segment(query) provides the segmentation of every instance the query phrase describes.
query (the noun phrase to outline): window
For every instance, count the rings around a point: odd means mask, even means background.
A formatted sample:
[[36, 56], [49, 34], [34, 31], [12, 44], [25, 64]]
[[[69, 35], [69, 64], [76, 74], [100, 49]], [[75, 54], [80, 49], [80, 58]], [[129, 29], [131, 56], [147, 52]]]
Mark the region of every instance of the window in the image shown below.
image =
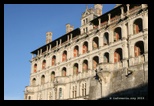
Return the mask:
[[37, 85], [36, 84], [36, 80], [37, 79], [33, 78], [32, 83], [33, 86]]
[[115, 29], [114, 32], [114, 42], [115, 42], [121, 39], [121, 28], [119, 27]]
[[46, 60], [43, 60], [42, 65], [42, 69], [45, 69], [46, 67]]
[[64, 68], [66, 67], [62, 68], [62, 76], [66, 76], [66, 68]]
[[82, 84], [82, 96], [84, 96], [84, 84]]
[[115, 50], [114, 55], [114, 63], [118, 62], [122, 60], [122, 50], [123, 49], [119, 48]]
[[84, 50], [82, 52], [84, 53], [82, 54], [87, 53], [88, 49], [88, 42], [84, 42], [83, 45], [82, 49]]
[[74, 52], [74, 57], [77, 57], [79, 54], [79, 47], [77, 46], [74, 47], [74, 51], [73, 54]]
[[29, 96], [28, 99], [31, 100], [31, 96]]
[[76, 62], [73, 67], [73, 75], [77, 75], [78, 73], [78, 64]]
[[72, 94], [72, 98], [74, 98], [74, 87], [73, 85]]
[[98, 37], [95, 37], [93, 40], [92, 44], [93, 48], [93, 50], [98, 48], [99, 46], [99, 41]]
[[54, 81], [55, 77], [55, 72], [53, 70], [51, 73], [51, 81]]
[[136, 34], [142, 31], [143, 30], [142, 19], [140, 17], [138, 20], [137, 18], [134, 22], [133, 26], [133, 30], [134, 34]]
[[106, 32], [103, 37], [104, 41], [104, 45], [110, 44], [109, 43], [109, 34]]
[[41, 84], [45, 84], [45, 76], [43, 74], [41, 77]]
[[52, 66], [55, 66], [56, 62], [56, 58], [55, 54], [52, 58]]
[[66, 61], [67, 59], [67, 51], [64, 51], [62, 55], [62, 62]]
[[38, 72], [37, 71], [37, 64], [35, 64], [34, 67], [34, 73]]
[[99, 58], [100, 57], [96, 56], [94, 57], [93, 58], [93, 69], [96, 69], [99, 63]]
[[134, 50], [135, 57], [139, 56], [140, 55], [144, 54], [144, 45], [143, 41], [137, 41], [139, 42], [135, 43]]
[[82, 68], [83, 67], [82, 69], [84, 70], [81, 72], [87, 72], [88, 70], [88, 62], [89, 61], [85, 60], [83, 62]]
[[109, 63], [109, 53], [106, 52], [104, 55], [104, 61], [105, 63]]
[[62, 88], [59, 88], [59, 99], [63, 98], [62, 97]]
[[75, 99], [77, 96], [77, 86], [75, 86], [75, 90], [74, 95]]

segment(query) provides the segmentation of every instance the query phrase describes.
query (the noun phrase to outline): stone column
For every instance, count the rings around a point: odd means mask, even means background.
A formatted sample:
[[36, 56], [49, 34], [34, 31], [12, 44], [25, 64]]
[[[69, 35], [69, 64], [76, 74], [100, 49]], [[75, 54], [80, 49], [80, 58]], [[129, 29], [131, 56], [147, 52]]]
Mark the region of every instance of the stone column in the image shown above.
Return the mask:
[[90, 38], [88, 44], [88, 50], [91, 51], [92, 49], [92, 38]]
[[124, 7], [119, 8], [121, 9], [121, 19], [125, 18], [124, 17]]
[[72, 41], [72, 34], [71, 32], [71, 36], [70, 40]]
[[56, 45], [58, 48], [58, 41], [56, 41]]
[[52, 45], [50, 43], [49, 48], [50, 52], [51, 51], [51, 47]]
[[148, 35], [144, 35], [144, 53], [148, 53]]
[[40, 49], [40, 55], [42, 55], [42, 49]]
[[144, 13], [143, 18], [143, 30], [146, 31], [148, 30], [148, 13]]
[[81, 74], [83, 70], [82, 69], [82, 61], [81, 59], [78, 63], [79, 68], [78, 66], [79, 69], [79, 71]]
[[122, 27], [122, 39], [126, 39], [127, 38], [126, 27], [126, 26], [123, 22]]
[[114, 63], [114, 53], [113, 49], [110, 49], [109, 52], [109, 61], [110, 63]]
[[101, 19], [99, 17], [98, 21], [99, 21], [98, 29], [100, 29], [101, 25]]
[[99, 47], [102, 47], [103, 45], [103, 40], [102, 36], [98, 36], [99, 40]]
[[130, 21], [128, 23], [128, 34], [130, 38], [133, 34], [133, 23], [134, 22]]
[[60, 40], [60, 47], [61, 45], [61, 38]]
[[130, 42], [129, 45], [130, 57], [130, 58], [134, 57], [134, 45], [130, 43], [132, 42], [128, 41]]
[[69, 35], [67, 35], [67, 41], [69, 41]]
[[112, 34], [114, 34], [112, 30], [109, 30], [109, 44], [112, 44], [113, 42], [114, 35]]
[[127, 42], [126, 42], [122, 45], [123, 51], [123, 59], [128, 59], [128, 53]]
[[108, 17], [108, 26], [110, 24], [111, 14], [109, 12]]
[[46, 52], [48, 52], [48, 44], [46, 47]]
[[127, 4], [126, 3], [127, 9], [127, 15], [129, 15], [129, 6], [131, 5]]
[[39, 49], [37, 52], [38, 57], [40, 54], [39, 53]]
[[128, 61], [127, 63], [128, 55], [128, 51], [127, 42], [126, 42], [122, 45], [123, 51], [122, 49], [123, 53], [122, 51], [123, 59], [123, 67], [128, 67]]

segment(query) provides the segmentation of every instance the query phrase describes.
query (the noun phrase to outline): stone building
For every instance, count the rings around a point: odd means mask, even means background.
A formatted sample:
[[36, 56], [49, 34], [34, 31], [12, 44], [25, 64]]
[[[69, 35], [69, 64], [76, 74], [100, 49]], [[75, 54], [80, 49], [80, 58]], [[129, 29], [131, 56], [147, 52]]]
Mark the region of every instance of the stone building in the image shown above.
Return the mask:
[[118, 4], [111, 10], [103, 14], [102, 15], [103, 4], [94, 4], [94, 8], [86, 8], [81, 17], [81, 24], [80, 28], [75, 28], [71, 25], [66, 23], [66, 34], [52, 41], [52, 32], [46, 32], [46, 44], [39, 48], [31, 52], [33, 56], [31, 60], [31, 64], [30, 81], [29, 85], [25, 87], [24, 98], [26, 100], [95, 100], [100, 98], [105, 97], [113, 93], [137, 87], [144, 84], [148, 84], [148, 4]]

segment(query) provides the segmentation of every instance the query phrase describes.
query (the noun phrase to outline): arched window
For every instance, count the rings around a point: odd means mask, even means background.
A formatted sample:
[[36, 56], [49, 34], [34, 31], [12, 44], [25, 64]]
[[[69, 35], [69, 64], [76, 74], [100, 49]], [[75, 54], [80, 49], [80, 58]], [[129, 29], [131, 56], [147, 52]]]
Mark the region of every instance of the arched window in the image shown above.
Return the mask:
[[140, 55], [144, 54], [144, 45], [143, 41], [139, 41], [135, 43], [134, 50], [135, 57], [136, 57]]
[[107, 53], [104, 53], [104, 61], [105, 63], [109, 63], [109, 53], [105, 52]]
[[103, 37], [104, 45], [108, 45], [109, 43], [109, 36], [108, 32], [105, 32]]
[[37, 72], [37, 64], [34, 64], [34, 73]]
[[81, 72], [87, 72], [88, 70], [88, 62], [89, 61], [85, 60], [84, 59], [82, 67], [83, 71]]
[[67, 59], [67, 51], [64, 51], [62, 55], [62, 62], [66, 61]]
[[92, 44], [93, 50], [98, 48], [99, 46], [99, 41], [98, 37], [95, 37], [93, 40]]
[[73, 67], [73, 75], [77, 75], [78, 73], [78, 64], [76, 62]]
[[44, 84], [45, 82], [45, 76], [43, 74], [41, 77], [41, 84]]
[[84, 96], [84, 84], [82, 84], [82, 96]]
[[52, 98], [52, 94], [53, 93], [49, 92], [49, 100], [53, 99]]
[[123, 49], [119, 48], [115, 50], [114, 55], [114, 63], [121, 61], [123, 56], [122, 55], [122, 50]]
[[55, 54], [52, 58], [52, 66], [55, 66], [56, 62], [56, 58]]
[[55, 72], [53, 70], [51, 73], [51, 81], [54, 81], [55, 77]]
[[66, 76], [66, 68], [64, 66], [62, 69], [62, 76]]
[[73, 85], [72, 94], [72, 98], [74, 98], [74, 87]]
[[59, 88], [59, 99], [63, 98], [62, 97], [62, 88]]
[[28, 99], [31, 100], [31, 96], [29, 96]]
[[74, 96], [76, 99], [77, 95], [77, 86], [75, 86], [75, 90], [74, 94], [75, 92]]
[[42, 69], [45, 69], [46, 67], [46, 60], [43, 60], [42, 65]]
[[86, 97], [86, 82], [85, 85], [84, 90], [84, 94]]
[[140, 17], [138, 20], [137, 18], [134, 22], [133, 27], [133, 33], [136, 34], [142, 31], [143, 30], [142, 19]]
[[118, 27], [114, 30], [114, 42], [115, 42], [121, 39], [122, 38], [121, 35], [121, 29], [122, 28]]
[[94, 57], [93, 58], [93, 69], [96, 69], [99, 63], [99, 58], [100, 57], [96, 56]]
[[74, 57], [77, 57], [79, 54], [79, 47], [77, 46], [74, 47], [74, 53], [73, 51]]
[[83, 44], [83, 49], [82, 47], [83, 51], [82, 50], [83, 54], [88, 52], [88, 42], [86, 40]]
[[57, 88], [55, 88], [55, 99], [57, 99]]
[[35, 86], [36, 84], [36, 79], [34, 77], [32, 80], [32, 85]]

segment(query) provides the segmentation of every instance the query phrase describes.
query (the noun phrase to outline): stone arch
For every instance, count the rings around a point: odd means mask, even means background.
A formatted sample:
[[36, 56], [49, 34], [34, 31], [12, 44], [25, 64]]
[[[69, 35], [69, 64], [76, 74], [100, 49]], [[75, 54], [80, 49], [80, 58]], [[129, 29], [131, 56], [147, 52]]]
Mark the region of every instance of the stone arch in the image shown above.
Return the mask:
[[140, 18], [138, 18], [134, 20], [133, 25], [133, 34], [136, 34], [142, 31], [143, 31], [143, 21], [142, 20], [144, 19]]
[[118, 41], [118, 40], [122, 39], [122, 31], [121, 27], [116, 27], [114, 30], [114, 42]]
[[84, 41], [83, 44], [82, 48], [82, 52], [83, 54], [88, 52], [88, 41]]
[[115, 48], [114, 57], [114, 63], [121, 61], [122, 61], [123, 57], [122, 50], [122, 48], [117, 48], [116, 50]]
[[137, 41], [134, 45], [134, 56], [136, 57], [140, 55], [143, 55], [144, 53], [144, 42], [142, 41]]
[[99, 37], [94, 37], [92, 41], [92, 46], [93, 50], [96, 49], [100, 48], [99, 47]]

